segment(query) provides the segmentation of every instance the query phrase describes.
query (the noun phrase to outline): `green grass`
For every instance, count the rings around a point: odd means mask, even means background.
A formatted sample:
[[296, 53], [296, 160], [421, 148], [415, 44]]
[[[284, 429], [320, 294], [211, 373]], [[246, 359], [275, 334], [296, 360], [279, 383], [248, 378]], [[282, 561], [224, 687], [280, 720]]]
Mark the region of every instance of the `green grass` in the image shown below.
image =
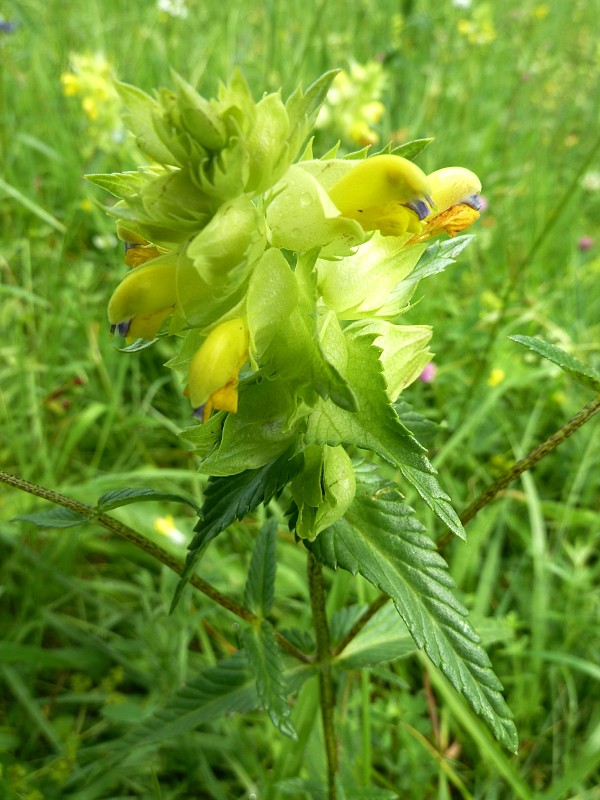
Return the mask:
[[[71, 53], [103, 51], [119, 78], [150, 90], [169, 81], [170, 65], [208, 94], [238, 65], [255, 92], [309, 82], [326, 69], [381, 57], [387, 77], [381, 139], [436, 137], [419, 162], [427, 171], [456, 162], [480, 174], [489, 207], [476, 227], [477, 239], [452, 270], [422, 285], [423, 298], [406, 317], [407, 322], [433, 324], [438, 375], [433, 384], [413, 384], [405, 399], [440, 426], [430, 447], [444, 486], [460, 511], [506, 467], [559, 427], [591, 398], [591, 393], [507, 338], [515, 333], [545, 337], [597, 368], [600, 363], [600, 192], [581, 177], [600, 170], [597, 99], [600, 88], [600, 2], [474, 1], [469, 10], [432, 0], [290, 3], [188, 2], [189, 19], [160, 18], [154, 2], [5, 2], [1, 16], [20, 23], [12, 34], [0, 34], [0, 326], [0, 463], [4, 469], [89, 503], [107, 489], [143, 485], [201, 496], [202, 480], [176, 433], [189, 423], [189, 406], [171, 372], [161, 366], [171, 356], [169, 343], [133, 355], [117, 352], [107, 330], [105, 306], [122, 270], [120, 250], [96, 246], [114, 224], [92, 201], [104, 199], [81, 179], [84, 173], [132, 168], [131, 151], [96, 149], [77, 98], [63, 97], [60, 80]], [[61, 799], [285, 797], [275, 781], [317, 777], [325, 771], [314, 680], [305, 683], [293, 705], [299, 743], [282, 738], [258, 712], [223, 718], [149, 750], [133, 751], [126, 761], [88, 782], [90, 764], [116, 752], [118, 738], [180, 685], [239, 646], [238, 629], [231, 617], [198, 594], [188, 593], [174, 615], [167, 616], [177, 578], [131, 546], [92, 526], [82, 530], [40, 530], [10, 520], [41, 505], [5, 487], [0, 496], [0, 764], [0, 797]], [[343, 775], [346, 786], [372, 784], [407, 798], [593, 800], [600, 797], [599, 495], [600, 428], [596, 419], [470, 522], [467, 541], [446, 548], [452, 572], [504, 686], [522, 740], [518, 757], [505, 754], [448, 688], [416, 657], [345, 674], [339, 690]], [[211, 545], [201, 574], [223, 592], [241, 599], [255, 526], [236, 526]], [[278, 541], [277, 626], [309, 628], [303, 551], [285, 536]], [[153, 519], [170, 512], [187, 536], [194, 521], [176, 506], [143, 505], [123, 508], [117, 515], [153, 540]], [[330, 577], [329, 611], [372, 599], [371, 588], [341, 574]], [[460, 20], [485, 22], [486, 10], [496, 32], [492, 42], [475, 43], [458, 30]], [[435, 536], [443, 533], [426, 511], [419, 516]], [[506, 376], [495, 388], [487, 384], [493, 368]], [[322, 131], [316, 143], [324, 152], [334, 141]], [[589, 251], [577, 247], [582, 235], [596, 240]], [[308, 796], [291, 783], [288, 798]], [[186, 547], [166, 543], [181, 558]]]

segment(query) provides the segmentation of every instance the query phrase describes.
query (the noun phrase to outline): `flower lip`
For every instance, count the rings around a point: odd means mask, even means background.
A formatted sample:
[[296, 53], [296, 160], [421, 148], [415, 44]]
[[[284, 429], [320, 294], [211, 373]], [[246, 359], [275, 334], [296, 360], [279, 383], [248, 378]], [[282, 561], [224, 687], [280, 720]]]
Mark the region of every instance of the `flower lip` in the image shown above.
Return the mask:
[[433, 202], [430, 197], [425, 197], [424, 200], [417, 199], [404, 204], [404, 205], [415, 213], [421, 221], [427, 217], [430, 213], [430, 207], [433, 206]]

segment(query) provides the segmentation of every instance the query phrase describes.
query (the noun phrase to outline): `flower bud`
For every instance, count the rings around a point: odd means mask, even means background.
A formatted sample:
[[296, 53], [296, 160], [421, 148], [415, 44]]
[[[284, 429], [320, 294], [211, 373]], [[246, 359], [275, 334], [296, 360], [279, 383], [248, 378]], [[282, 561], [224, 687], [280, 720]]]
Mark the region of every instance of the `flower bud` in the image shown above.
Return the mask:
[[351, 459], [342, 446], [324, 446], [310, 445], [304, 449], [305, 464], [303, 471], [292, 480], [291, 487], [292, 495], [298, 508], [298, 517], [296, 523], [296, 534], [311, 541], [323, 530], [333, 524], [344, 515], [354, 498], [356, 487], [354, 471]]
[[192, 359], [189, 370], [187, 392], [194, 410], [193, 414], [204, 422], [208, 421], [213, 409], [237, 412], [238, 398], [238, 373], [248, 356], [249, 341], [247, 324], [243, 318], [238, 317], [222, 323], [212, 330]]
[[139, 338], [151, 339], [155, 337], [162, 323], [172, 311], [177, 302], [176, 287], [176, 275], [177, 253], [168, 253], [131, 270], [121, 282], [112, 295], [108, 307], [108, 315], [112, 333], [115, 329], [129, 341]]

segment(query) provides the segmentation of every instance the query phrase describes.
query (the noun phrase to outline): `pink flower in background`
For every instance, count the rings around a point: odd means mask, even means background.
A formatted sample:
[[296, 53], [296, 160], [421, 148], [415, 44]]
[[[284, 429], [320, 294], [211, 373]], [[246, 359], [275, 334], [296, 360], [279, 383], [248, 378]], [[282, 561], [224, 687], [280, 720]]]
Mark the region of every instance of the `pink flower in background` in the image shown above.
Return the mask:
[[430, 383], [434, 381], [437, 371], [437, 367], [434, 362], [429, 362], [424, 368], [420, 375], [418, 379], [423, 382]]
[[589, 236], [582, 236], [578, 242], [578, 247], [580, 251], [584, 252], [590, 249], [594, 246], [594, 240]]

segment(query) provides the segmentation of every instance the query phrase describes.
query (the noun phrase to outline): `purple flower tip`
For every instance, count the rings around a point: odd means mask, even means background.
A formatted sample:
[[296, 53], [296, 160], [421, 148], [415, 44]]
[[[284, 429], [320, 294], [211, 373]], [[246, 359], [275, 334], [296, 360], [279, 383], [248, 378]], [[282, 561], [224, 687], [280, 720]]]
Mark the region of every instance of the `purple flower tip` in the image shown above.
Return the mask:
[[419, 380], [426, 383], [430, 383], [434, 381], [437, 372], [437, 368], [434, 362], [429, 362], [424, 368], [419, 376]]
[[11, 34], [18, 28], [18, 23], [5, 20], [0, 20], [0, 34]]
[[594, 240], [589, 236], [583, 236], [579, 239], [578, 246], [580, 251], [584, 252], [590, 249], [594, 246]]
[[110, 333], [113, 334], [116, 332], [120, 337], [126, 337], [129, 331], [131, 325], [132, 319], [127, 320], [110, 326]]
[[201, 421], [203, 420], [203, 416], [205, 405], [206, 404], [203, 404], [192, 410], [192, 416]]

